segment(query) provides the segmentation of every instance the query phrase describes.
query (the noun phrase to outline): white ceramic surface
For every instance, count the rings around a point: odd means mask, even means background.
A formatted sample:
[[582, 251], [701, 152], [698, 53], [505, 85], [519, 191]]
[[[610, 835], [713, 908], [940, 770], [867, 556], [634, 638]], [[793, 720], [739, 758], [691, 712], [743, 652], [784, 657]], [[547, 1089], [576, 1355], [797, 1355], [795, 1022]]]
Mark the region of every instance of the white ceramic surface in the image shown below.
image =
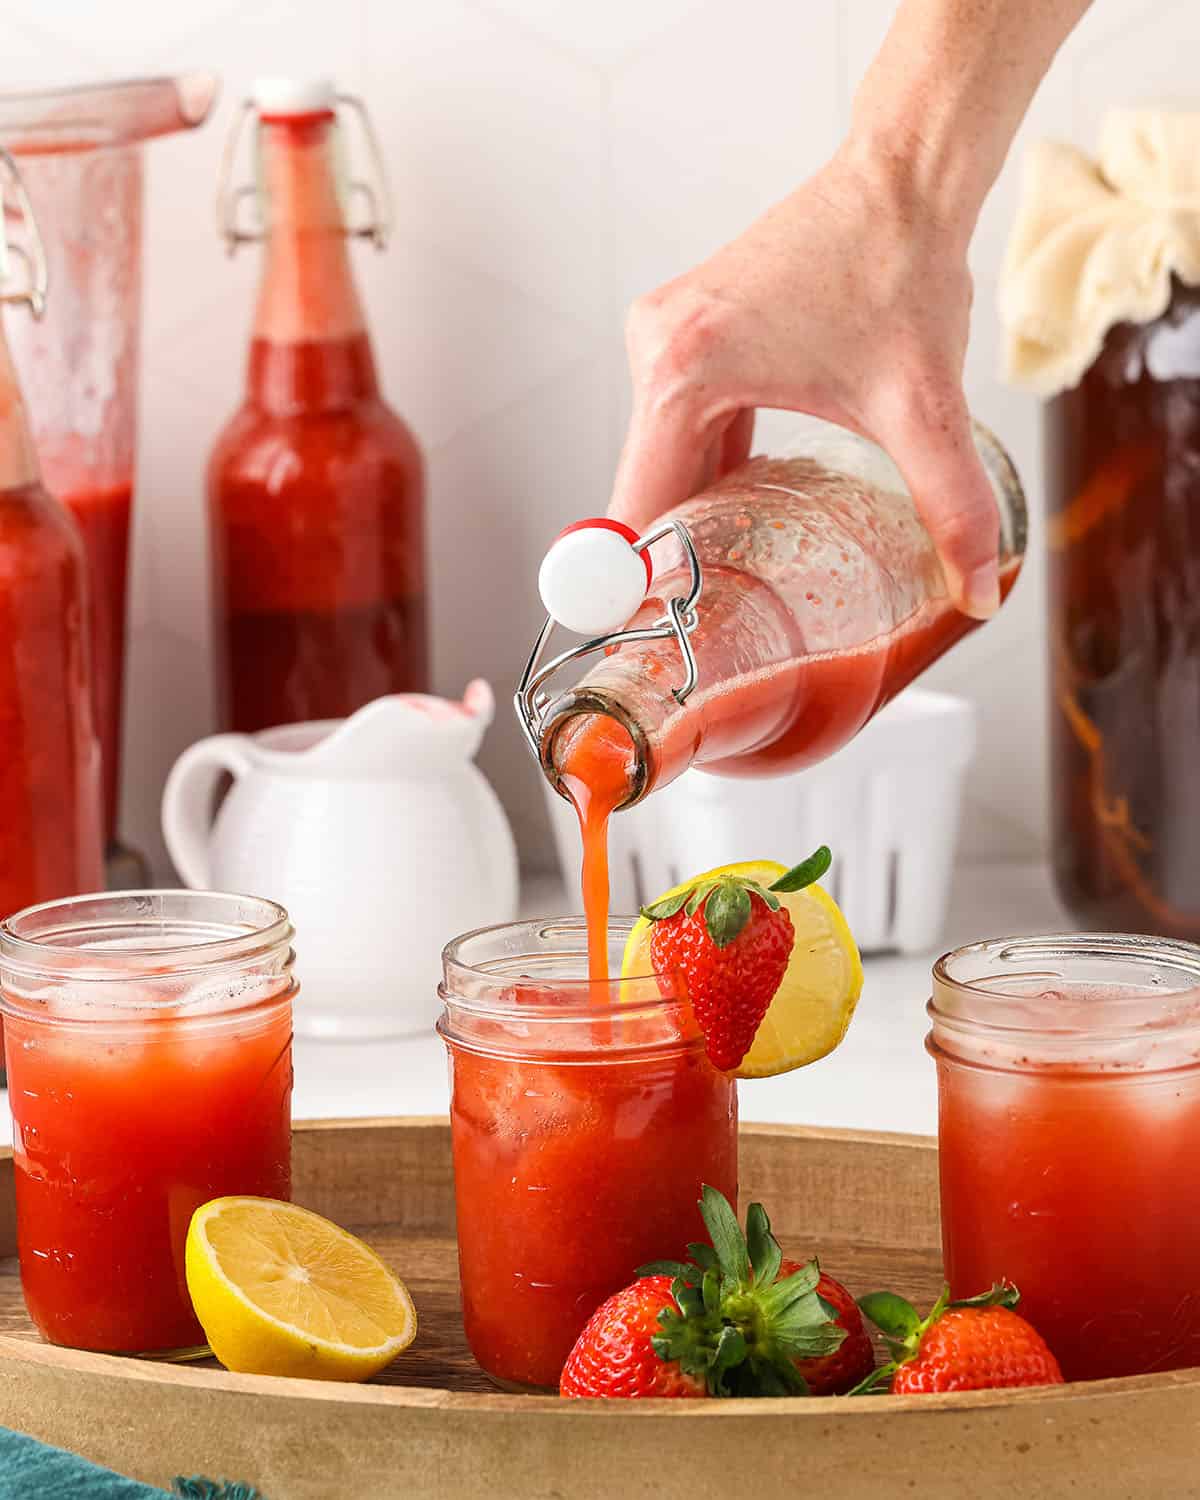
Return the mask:
[[[202, 740], [183, 753], [168, 777], [162, 808], [164, 838], [185, 884], [267, 895], [287, 907], [297, 931], [297, 1032], [316, 1037], [382, 1036], [428, 1031], [436, 1015], [441, 946], [448, 935], [514, 917], [518, 898], [515, 845], [500, 803], [473, 760], [495, 709], [490, 687], [477, 680], [458, 704], [414, 694], [379, 698], [346, 720], [293, 725], [250, 736], [223, 734]], [[226, 773], [234, 781], [213, 822], [213, 797]]]

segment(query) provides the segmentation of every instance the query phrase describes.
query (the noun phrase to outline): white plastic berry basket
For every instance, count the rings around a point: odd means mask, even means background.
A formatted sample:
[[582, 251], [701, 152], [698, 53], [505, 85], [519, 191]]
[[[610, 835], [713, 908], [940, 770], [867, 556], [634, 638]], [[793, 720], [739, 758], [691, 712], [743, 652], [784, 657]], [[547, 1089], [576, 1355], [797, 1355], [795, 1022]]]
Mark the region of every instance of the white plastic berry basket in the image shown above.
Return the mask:
[[[974, 706], [960, 698], [911, 689], [884, 710], [834, 758], [806, 771], [776, 778], [732, 779], [692, 770], [633, 809], [614, 815], [609, 832], [612, 911], [629, 914], [687, 876], [721, 864], [756, 857], [798, 862], [823, 842], [833, 849], [835, 861], [824, 883], [839, 903], [863, 952], [923, 953], [938, 945], [945, 917], [961, 807], [963, 778], [974, 751], [976, 728]], [[573, 809], [547, 785], [546, 791], [563, 876], [572, 887], [578, 878], [580, 851], [578, 824]]]

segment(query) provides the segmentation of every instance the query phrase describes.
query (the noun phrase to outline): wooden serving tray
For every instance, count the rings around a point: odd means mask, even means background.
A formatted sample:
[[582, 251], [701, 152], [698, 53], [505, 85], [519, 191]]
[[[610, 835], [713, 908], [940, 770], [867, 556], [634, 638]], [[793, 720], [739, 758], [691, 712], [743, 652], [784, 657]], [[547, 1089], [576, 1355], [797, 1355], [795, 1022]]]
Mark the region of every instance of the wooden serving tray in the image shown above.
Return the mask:
[[[294, 1198], [364, 1235], [405, 1279], [418, 1306], [417, 1342], [377, 1382], [360, 1386], [234, 1375], [215, 1366], [176, 1366], [67, 1351], [42, 1344], [26, 1319], [17, 1277], [11, 1153], [0, 1155], [0, 1371], [0, 1422], [160, 1486], [181, 1472], [245, 1479], [276, 1500], [690, 1500], [733, 1494], [863, 1500], [912, 1495], [924, 1500], [1036, 1500], [1068, 1494], [1124, 1500], [1200, 1496], [1200, 1370], [1021, 1392], [932, 1397], [685, 1402], [574, 1402], [497, 1393], [474, 1366], [459, 1324], [449, 1132], [445, 1119], [413, 1119], [303, 1123], [295, 1131]], [[940, 1289], [935, 1144], [920, 1137], [750, 1125], [741, 1134], [742, 1203], [761, 1198], [786, 1251], [800, 1256], [813, 1251], [858, 1294], [886, 1285], [927, 1305]]]

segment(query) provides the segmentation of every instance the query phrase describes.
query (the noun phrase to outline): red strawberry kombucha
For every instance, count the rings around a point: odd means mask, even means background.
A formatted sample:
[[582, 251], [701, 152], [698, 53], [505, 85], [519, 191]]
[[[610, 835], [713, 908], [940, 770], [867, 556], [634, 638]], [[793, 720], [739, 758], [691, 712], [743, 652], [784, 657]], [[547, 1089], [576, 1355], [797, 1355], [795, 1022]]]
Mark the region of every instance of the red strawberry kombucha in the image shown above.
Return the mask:
[[[579, 918], [491, 929], [459, 940], [447, 949], [441, 1030], [451, 1058], [451, 1120], [463, 1319], [470, 1348], [487, 1375], [506, 1388], [555, 1390], [565, 1359], [591, 1313], [650, 1260], [682, 1256], [688, 1243], [704, 1236], [697, 1200], [705, 1182], [737, 1201], [737, 1102], [735, 1081], [711, 1067], [686, 1000], [661, 997], [656, 977], [598, 986], [587, 980], [585, 927]], [[581, 977], [521, 979], [522, 971], [547, 976], [551, 970]], [[625, 932], [611, 938], [619, 953]]]
[[[1200, 949], [1148, 939], [1090, 937], [1063, 941], [1086, 946], [1089, 977], [1072, 983], [1059, 953], [1052, 961], [1058, 971], [1034, 978], [1015, 993], [982, 995], [992, 1014], [947, 1015], [945, 983], [935, 978], [930, 1049], [938, 1063], [940, 1181], [945, 1268], [954, 1296], [970, 1295], [1005, 1277], [1021, 1290], [1021, 1311], [1046, 1339], [1069, 1381], [1200, 1366], [1200, 990], [1171, 987], [1172, 948], [1179, 948], [1200, 981]], [[1103, 983], [1095, 952], [1104, 946], [1137, 945], [1160, 955], [1142, 983]], [[1046, 960], [1034, 954], [1022, 961], [1027, 971], [1041, 968]], [[1029, 940], [1009, 948], [1045, 947], [1055, 939]]]

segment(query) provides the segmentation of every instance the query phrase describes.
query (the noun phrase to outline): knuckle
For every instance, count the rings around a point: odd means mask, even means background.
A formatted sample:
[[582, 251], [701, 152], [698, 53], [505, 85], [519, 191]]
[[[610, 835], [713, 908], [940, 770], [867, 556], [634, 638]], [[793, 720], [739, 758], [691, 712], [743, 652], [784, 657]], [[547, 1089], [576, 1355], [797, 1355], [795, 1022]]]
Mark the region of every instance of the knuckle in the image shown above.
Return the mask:
[[661, 391], [687, 389], [703, 383], [729, 335], [730, 312], [725, 303], [701, 291], [686, 287], [667, 287], [637, 300], [630, 311], [627, 334], [640, 378], [650, 387]]

